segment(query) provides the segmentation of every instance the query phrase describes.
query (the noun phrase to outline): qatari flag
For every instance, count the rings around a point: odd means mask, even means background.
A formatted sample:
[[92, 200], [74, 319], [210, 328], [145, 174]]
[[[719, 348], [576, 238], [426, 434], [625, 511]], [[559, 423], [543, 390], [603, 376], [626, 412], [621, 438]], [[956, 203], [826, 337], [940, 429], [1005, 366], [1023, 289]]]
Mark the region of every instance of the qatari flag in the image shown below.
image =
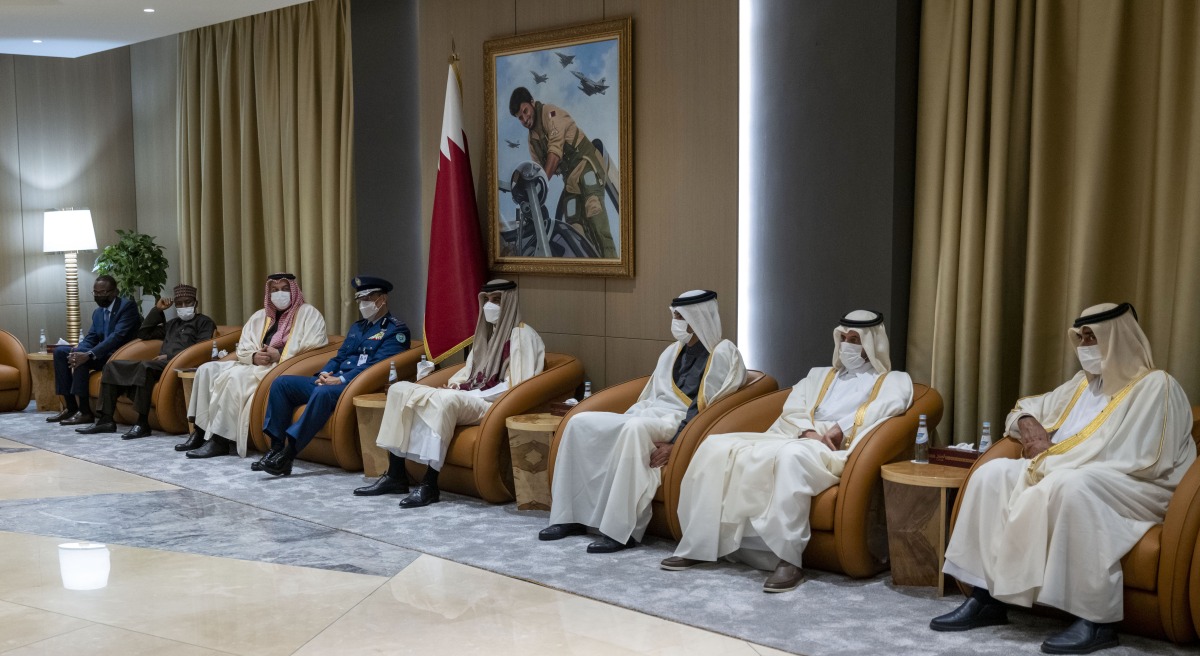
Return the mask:
[[463, 127], [461, 90], [456, 66], [453, 59], [449, 67], [431, 229], [424, 330], [426, 356], [436, 364], [471, 343], [479, 311], [478, 294], [484, 281], [485, 269], [477, 208], [466, 135]]

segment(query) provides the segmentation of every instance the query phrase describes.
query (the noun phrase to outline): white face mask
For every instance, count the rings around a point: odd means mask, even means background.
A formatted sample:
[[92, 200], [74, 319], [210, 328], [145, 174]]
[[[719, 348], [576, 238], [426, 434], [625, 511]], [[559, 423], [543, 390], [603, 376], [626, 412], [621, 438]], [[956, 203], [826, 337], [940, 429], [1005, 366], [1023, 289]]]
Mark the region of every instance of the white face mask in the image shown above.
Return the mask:
[[1077, 347], [1077, 355], [1083, 369], [1090, 374], [1097, 375], [1101, 374], [1101, 366], [1102, 356], [1098, 345], [1084, 346]]
[[677, 319], [672, 319], [671, 332], [675, 339], [680, 343], [686, 345], [693, 337], [692, 333], [688, 333], [688, 325], [685, 320]]
[[195, 307], [177, 307], [177, 317], [183, 321], [189, 321], [193, 319], [195, 315]]
[[495, 324], [500, 317], [501, 309], [499, 305], [488, 301], [483, 307], [484, 318], [488, 323]]
[[376, 314], [377, 310], [376, 303], [373, 301], [360, 301], [359, 306], [360, 312], [363, 318], [369, 320]]
[[850, 371], [855, 371], [861, 368], [867, 363], [863, 355], [863, 346], [847, 342], [842, 342], [839, 348], [839, 357], [842, 364]]
[[270, 294], [270, 298], [273, 305], [279, 310], [285, 310], [291, 305], [291, 298], [290, 291], [277, 291]]

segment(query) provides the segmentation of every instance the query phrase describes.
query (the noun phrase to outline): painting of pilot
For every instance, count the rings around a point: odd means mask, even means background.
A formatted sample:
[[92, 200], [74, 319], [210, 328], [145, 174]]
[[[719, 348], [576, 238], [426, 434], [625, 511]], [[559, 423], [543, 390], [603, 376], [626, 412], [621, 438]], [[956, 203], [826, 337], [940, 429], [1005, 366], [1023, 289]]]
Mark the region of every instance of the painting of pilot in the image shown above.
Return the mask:
[[630, 151], [630, 19], [489, 41], [485, 45], [489, 147], [489, 267], [501, 271], [618, 276], [632, 276], [632, 166], [621, 157]]

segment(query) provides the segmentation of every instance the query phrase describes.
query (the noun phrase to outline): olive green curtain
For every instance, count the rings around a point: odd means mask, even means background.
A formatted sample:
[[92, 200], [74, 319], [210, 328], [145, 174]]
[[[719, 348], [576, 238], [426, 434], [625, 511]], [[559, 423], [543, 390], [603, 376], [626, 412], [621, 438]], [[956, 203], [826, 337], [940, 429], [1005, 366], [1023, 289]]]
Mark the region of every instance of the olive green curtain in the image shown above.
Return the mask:
[[182, 278], [199, 285], [206, 310], [220, 323], [239, 324], [263, 304], [264, 277], [275, 270], [295, 272], [308, 301], [323, 312], [330, 333], [341, 333], [358, 314], [349, 302], [348, 287], [355, 263], [353, 148], [353, 105], [349, 0], [315, 1], [187, 32], [181, 36], [179, 88], [180, 240]]
[[1001, 422], [1018, 396], [1050, 390], [1080, 368], [1065, 331], [1082, 308], [1105, 301], [1134, 303], [1152, 345], [1156, 365], [1178, 378], [1195, 404], [1200, 401], [1200, 210], [1200, 3], [1191, 0], [926, 0], [923, 6], [920, 63], [914, 255], [907, 362], [914, 379], [930, 382], [947, 400], [940, 440], [974, 440], [980, 421]]

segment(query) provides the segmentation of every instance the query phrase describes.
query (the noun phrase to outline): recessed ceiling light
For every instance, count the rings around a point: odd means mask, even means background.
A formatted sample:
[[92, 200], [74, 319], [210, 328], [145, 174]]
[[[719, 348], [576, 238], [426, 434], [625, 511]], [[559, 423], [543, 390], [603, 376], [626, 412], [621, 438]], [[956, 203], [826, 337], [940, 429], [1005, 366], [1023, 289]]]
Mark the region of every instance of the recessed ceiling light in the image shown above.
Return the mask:
[[151, 8], [146, 8], [142, 10], [146, 13], [154, 13], [155, 11], [155, 9]]
[[39, 39], [35, 39], [35, 40], [31, 41], [36, 44], [40, 44], [44, 42], [43, 41]]

